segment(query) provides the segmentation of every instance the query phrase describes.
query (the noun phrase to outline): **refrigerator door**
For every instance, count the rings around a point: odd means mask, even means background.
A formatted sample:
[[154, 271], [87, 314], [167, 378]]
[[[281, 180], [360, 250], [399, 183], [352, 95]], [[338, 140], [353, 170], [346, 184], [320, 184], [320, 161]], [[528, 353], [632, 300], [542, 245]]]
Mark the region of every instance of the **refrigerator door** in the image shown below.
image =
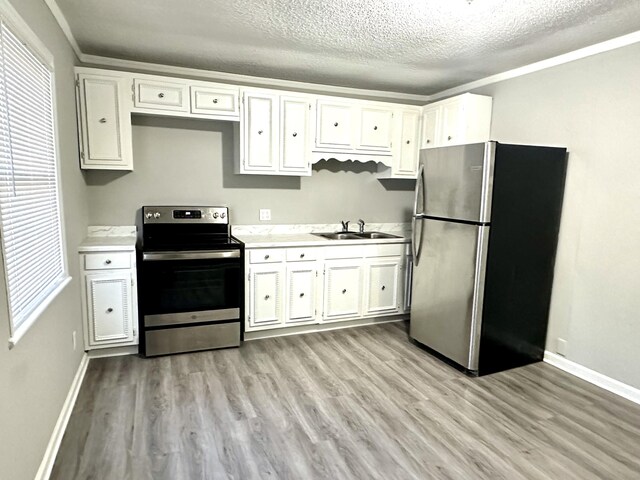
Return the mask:
[[420, 220], [422, 236], [421, 256], [420, 261], [413, 268], [412, 300], [410, 324], [410, 337], [468, 369], [474, 371], [478, 370], [479, 339], [481, 324], [482, 305], [489, 227], [485, 226], [451, 222], [426, 218]]
[[490, 215], [496, 142], [481, 143], [422, 150], [420, 154], [420, 165], [424, 166], [424, 188], [421, 200], [423, 204], [418, 206], [417, 211], [429, 217], [434, 217], [484, 223], [490, 222]]

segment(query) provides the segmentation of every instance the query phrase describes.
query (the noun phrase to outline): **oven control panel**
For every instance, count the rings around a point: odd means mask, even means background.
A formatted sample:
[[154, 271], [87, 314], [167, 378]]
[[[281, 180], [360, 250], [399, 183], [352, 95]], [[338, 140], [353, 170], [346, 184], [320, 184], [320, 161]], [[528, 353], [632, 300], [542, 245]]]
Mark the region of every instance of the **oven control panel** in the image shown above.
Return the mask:
[[227, 207], [178, 207], [156, 206], [143, 206], [143, 224], [169, 224], [186, 223], [229, 224], [229, 215]]

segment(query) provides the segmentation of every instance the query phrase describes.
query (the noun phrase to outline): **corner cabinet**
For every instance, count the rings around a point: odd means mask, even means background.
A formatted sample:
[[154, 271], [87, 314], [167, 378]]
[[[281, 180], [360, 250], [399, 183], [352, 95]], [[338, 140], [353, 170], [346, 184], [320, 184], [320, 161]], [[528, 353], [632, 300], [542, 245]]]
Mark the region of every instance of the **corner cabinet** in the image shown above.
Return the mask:
[[77, 99], [79, 122], [79, 136], [81, 169], [133, 170], [133, 162], [130, 113], [126, 105], [125, 95], [128, 90], [128, 83], [125, 78], [118, 76], [98, 74], [79, 74], [77, 80]]
[[113, 347], [138, 345], [137, 322], [137, 292], [135, 287], [136, 271], [135, 251], [101, 251], [81, 253], [82, 300], [83, 314], [85, 325], [85, 350]]
[[310, 147], [311, 102], [307, 97], [287, 94], [276, 94], [272, 91], [257, 89], [244, 89], [242, 93], [242, 105], [240, 117], [240, 152], [236, 162], [236, 173], [245, 174], [284, 175], [311, 176]]
[[465, 94], [432, 104], [423, 107], [421, 148], [432, 148], [455, 145], [484, 142], [490, 140], [490, 133], [492, 106], [492, 97], [472, 94]]

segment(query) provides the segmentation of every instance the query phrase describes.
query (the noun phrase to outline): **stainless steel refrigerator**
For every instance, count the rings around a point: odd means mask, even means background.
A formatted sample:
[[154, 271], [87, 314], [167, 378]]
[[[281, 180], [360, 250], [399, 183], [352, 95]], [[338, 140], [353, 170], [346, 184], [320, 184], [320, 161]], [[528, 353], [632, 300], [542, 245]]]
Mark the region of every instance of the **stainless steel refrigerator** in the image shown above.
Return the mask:
[[488, 142], [482, 143], [422, 150], [415, 194], [412, 247], [413, 265], [410, 336], [432, 352], [460, 366], [472, 374], [488, 374], [538, 361], [543, 357], [567, 162], [566, 148], [513, 145]]

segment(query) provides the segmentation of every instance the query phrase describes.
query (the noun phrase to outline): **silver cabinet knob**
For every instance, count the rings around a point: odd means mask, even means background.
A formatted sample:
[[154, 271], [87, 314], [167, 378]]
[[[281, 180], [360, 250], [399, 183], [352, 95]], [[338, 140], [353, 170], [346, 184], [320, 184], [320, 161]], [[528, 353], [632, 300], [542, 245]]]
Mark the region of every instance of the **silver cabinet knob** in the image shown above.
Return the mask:
[[113, 312], [113, 308], [108, 308], [106, 311], [107, 313], [111, 313]]
[[103, 117], [103, 119], [102, 117], [99, 121], [99, 123], [101, 123], [103, 124], [107, 122], [107, 119]]
[[270, 297], [270, 295], [265, 295], [265, 300], [268, 300]]
[[452, 140], [452, 136], [448, 136], [448, 138], [447, 136], [448, 140]]
[[410, 144], [410, 140], [408, 140], [407, 139], [406, 144]]
[[381, 289], [384, 291], [386, 287], [383, 285]]
[[432, 141], [430, 139], [427, 139], [426, 143], [428, 144]]
[[375, 125], [373, 129], [374, 131], [378, 129], [377, 125], [376, 127]]
[[105, 259], [105, 264], [109, 265], [110, 264], [113, 262], [109, 259], [107, 259], [106, 261]]
[[160, 98], [164, 98], [165, 94], [161, 92], [161, 93], [158, 94], [159, 99]]
[[270, 258], [270, 255], [268, 254], [264, 256], [265, 261], [266, 260]]
[[300, 296], [299, 294], [300, 298], [304, 297], [305, 294], [304, 293], [300, 293]]
[[218, 99], [216, 98], [215, 98], [211, 101], [215, 104], [219, 103], [218, 102]]
[[305, 256], [304, 252], [303, 254], [302, 252], [300, 255], [300, 258], [304, 258]]
[[297, 132], [295, 132], [291, 135], [294, 137], [297, 137]]
[[263, 132], [263, 130], [259, 130], [258, 133], [260, 136]]
[[348, 291], [345, 289], [343, 289], [342, 292], [344, 294]]
[[340, 124], [337, 122], [336, 122], [334, 123], [334, 127], [336, 127]]

